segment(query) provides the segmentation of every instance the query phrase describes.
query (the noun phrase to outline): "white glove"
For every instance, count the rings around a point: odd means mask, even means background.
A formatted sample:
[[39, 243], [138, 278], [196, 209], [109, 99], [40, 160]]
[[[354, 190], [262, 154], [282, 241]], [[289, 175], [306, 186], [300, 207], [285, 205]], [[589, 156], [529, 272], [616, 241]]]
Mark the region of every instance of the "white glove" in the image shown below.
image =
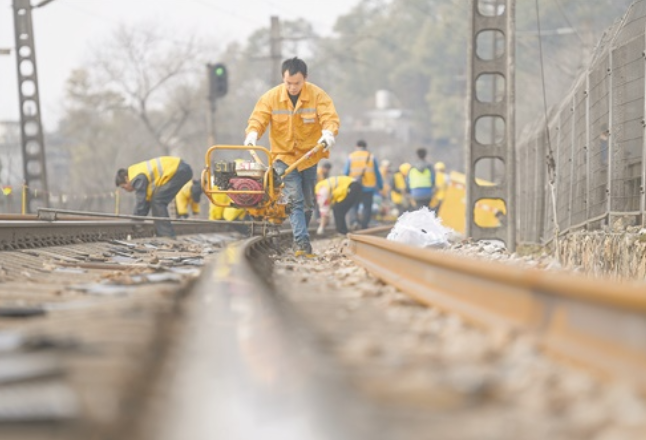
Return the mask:
[[324, 230], [322, 225], [320, 225], [317, 230], [316, 233], [318, 235], [322, 235], [324, 234]]
[[256, 143], [258, 139], [258, 133], [255, 131], [250, 131], [247, 135], [244, 141], [244, 145], [247, 146], [251, 145], [252, 146], [256, 146]]
[[325, 150], [327, 150], [333, 146], [335, 142], [334, 134], [330, 131], [328, 130], [324, 130], [323, 129], [321, 138], [318, 141], [319, 144], [325, 144]]

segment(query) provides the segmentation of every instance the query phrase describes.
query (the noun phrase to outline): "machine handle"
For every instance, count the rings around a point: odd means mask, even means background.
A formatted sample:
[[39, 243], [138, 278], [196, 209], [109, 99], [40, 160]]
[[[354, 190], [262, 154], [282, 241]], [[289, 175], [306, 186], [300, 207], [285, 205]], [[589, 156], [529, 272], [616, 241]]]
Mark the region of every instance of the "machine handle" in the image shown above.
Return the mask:
[[292, 172], [296, 168], [304, 161], [310, 158], [314, 154], [320, 150], [326, 147], [326, 145], [322, 143], [318, 144], [295, 162], [287, 168], [281, 173], [277, 173], [280, 178]]

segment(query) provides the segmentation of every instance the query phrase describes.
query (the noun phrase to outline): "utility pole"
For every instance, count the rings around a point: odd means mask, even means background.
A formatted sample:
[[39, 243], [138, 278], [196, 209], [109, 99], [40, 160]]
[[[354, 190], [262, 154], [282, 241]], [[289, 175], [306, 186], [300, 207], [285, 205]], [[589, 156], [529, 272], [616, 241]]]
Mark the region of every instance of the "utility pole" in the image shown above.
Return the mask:
[[[497, 239], [505, 242], [508, 250], [514, 252], [516, 243], [515, 194], [516, 190], [515, 171], [515, 39], [515, 0], [510, 0], [485, 2], [480, 0], [470, 0], [470, 17], [471, 33], [468, 49], [468, 72], [466, 140], [465, 150], [466, 190], [466, 235], [476, 240]], [[484, 228], [475, 223], [475, 204], [482, 199], [498, 199], [505, 203], [506, 215], [498, 228]], [[497, 186], [485, 186], [477, 184], [475, 172], [477, 161], [484, 160], [500, 160], [504, 166], [504, 176]], [[505, 81], [504, 98], [497, 103], [493, 92], [491, 102], [482, 102], [477, 99], [477, 82], [484, 79], [486, 74], [498, 75]], [[476, 133], [485, 125], [477, 121], [487, 117], [500, 120], [505, 124], [501, 143], [496, 141], [495, 134], [486, 140]], [[489, 54], [478, 53], [477, 44], [487, 32], [491, 32], [504, 40], [504, 53], [498, 57], [495, 42]], [[496, 130], [493, 123], [491, 129]]]
[[[498, 82], [496, 73], [491, 76], [491, 90], [492, 102], [496, 102], [497, 94], [497, 84]], [[490, 137], [490, 141], [493, 145], [496, 141], [496, 122], [495, 118], [491, 118]], [[496, 161], [490, 158], [490, 180], [492, 183], [496, 183]], [[495, 54], [496, 49], [497, 39], [496, 33], [492, 32], [491, 39], [492, 49]], [[494, 12], [498, 10], [500, 2], [505, 0], [494, 0], [493, 3]]]
[[[26, 212], [33, 212], [39, 207], [49, 207], [49, 197], [43, 127], [41, 120], [41, 113], [32, 17], [32, 8], [30, 0], [13, 0], [15, 38], [20, 114], [21, 142], [24, 182], [27, 187], [26, 198]], [[35, 7], [44, 5], [54, 0], [45, 0]]]
[[271, 75], [270, 77], [272, 86], [279, 85], [282, 81], [282, 76], [280, 70], [282, 58], [282, 39], [281, 35], [280, 22], [278, 16], [272, 16], [271, 19], [270, 42], [270, 54], [272, 62]]

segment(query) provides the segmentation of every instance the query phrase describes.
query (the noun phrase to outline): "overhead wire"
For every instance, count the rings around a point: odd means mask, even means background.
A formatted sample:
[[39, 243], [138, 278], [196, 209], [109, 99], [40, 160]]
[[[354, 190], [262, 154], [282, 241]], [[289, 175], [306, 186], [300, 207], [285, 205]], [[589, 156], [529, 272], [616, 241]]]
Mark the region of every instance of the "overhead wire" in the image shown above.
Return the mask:
[[578, 31], [572, 24], [567, 15], [560, 1], [561, 0], [554, 0], [562, 16], [565, 20], [568, 26], [572, 29], [579, 39], [582, 45], [583, 46], [587, 46], [585, 42]]
[[[122, 24], [123, 22], [117, 18], [101, 14], [85, 9], [81, 5], [68, 2], [61, 2], [61, 6], [74, 10], [83, 14], [89, 16], [102, 20], [109, 21], [118, 24]], [[170, 42], [176, 45], [185, 47], [195, 45], [195, 41], [176, 39], [178, 38], [166, 38], [166, 41]], [[134, 32], [143, 34], [147, 32], [142, 29], [135, 27], [130, 28]]]

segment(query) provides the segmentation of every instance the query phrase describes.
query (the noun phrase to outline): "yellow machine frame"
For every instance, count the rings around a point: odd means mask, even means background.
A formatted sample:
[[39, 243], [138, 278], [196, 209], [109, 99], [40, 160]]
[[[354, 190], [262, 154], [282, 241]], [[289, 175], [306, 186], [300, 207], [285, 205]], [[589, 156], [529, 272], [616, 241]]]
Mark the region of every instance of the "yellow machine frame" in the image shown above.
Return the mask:
[[[216, 202], [213, 196], [217, 194], [263, 194], [263, 201], [255, 207], [239, 207], [246, 210], [250, 216], [257, 220], [262, 220], [279, 225], [287, 218], [286, 205], [279, 202], [284, 184], [276, 187], [274, 180], [274, 170], [273, 166], [275, 155], [265, 147], [259, 146], [227, 145], [213, 145], [207, 151], [205, 157], [205, 167], [201, 175], [201, 182], [204, 193], [209, 200], [216, 206], [228, 206]], [[211, 178], [211, 157], [218, 150], [241, 150], [250, 152], [256, 162], [263, 163], [258, 156], [257, 152], [262, 152], [267, 156], [268, 164], [263, 179], [263, 190], [226, 190], [214, 189]], [[326, 145], [318, 144], [302, 157], [286, 169], [284, 173], [278, 177], [283, 177], [292, 172], [302, 162]]]

